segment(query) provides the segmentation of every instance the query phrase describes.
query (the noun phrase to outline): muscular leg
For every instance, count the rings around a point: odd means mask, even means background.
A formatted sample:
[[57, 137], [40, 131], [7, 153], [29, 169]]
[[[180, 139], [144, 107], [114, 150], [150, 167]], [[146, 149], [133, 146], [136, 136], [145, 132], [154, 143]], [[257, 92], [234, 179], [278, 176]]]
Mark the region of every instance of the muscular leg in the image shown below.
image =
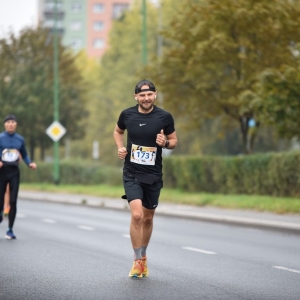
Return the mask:
[[143, 228], [142, 229], [143, 210], [142, 203], [140, 199], [137, 199], [130, 201], [131, 216], [130, 231], [131, 240], [134, 251], [135, 250], [139, 249], [140, 252], [140, 250], [142, 242]]
[[152, 232], [153, 228], [153, 219], [155, 211], [154, 209], [150, 210], [142, 207], [142, 203], [139, 199], [130, 201], [131, 215], [130, 234], [133, 248], [140, 248], [143, 244], [143, 246], [147, 246], [151, 237]]
[[150, 240], [153, 228], [153, 219], [155, 211], [155, 209], [148, 209], [143, 207], [143, 216], [142, 225], [143, 231], [142, 240], [142, 244], [140, 244], [144, 247], [147, 247]]
[[[141, 199], [136, 199], [129, 202], [130, 207], [131, 211], [131, 215], [130, 232], [131, 240], [135, 256], [133, 265], [129, 273], [129, 277], [144, 277], [143, 273], [145, 269], [145, 264], [143, 259], [142, 261], [141, 249], [143, 230], [143, 210], [142, 203]], [[147, 273], [145, 276], [149, 275]]]
[[8, 218], [9, 220], [9, 228], [12, 229], [14, 224], [15, 219], [17, 210], [17, 200], [19, 187], [20, 177], [19, 170], [17, 170], [17, 171], [12, 177], [10, 181], [10, 209]]

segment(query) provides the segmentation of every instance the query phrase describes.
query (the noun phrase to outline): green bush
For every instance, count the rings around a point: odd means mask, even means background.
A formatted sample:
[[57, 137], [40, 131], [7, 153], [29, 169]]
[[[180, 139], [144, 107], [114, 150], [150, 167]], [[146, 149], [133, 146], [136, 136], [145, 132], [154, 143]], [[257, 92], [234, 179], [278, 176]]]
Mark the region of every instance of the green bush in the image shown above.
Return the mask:
[[[114, 167], [109, 167], [96, 162], [94, 163], [90, 162], [74, 161], [65, 161], [60, 163], [60, 184], [79, 184], [86, 185], [101, 184], [118, 185], [122, 184], [122, 169]], [[40, 162], [36, 164], [38, 165], [36, 172], [31, 170], [23, 163], [21, 165], [21, 182], [28, 183], [53, 183], [53, 163]]]
[[[294, 151], [290, 152], [261, 154], [230, 157], [202, 156], [201, 157], [181, 156], [173, 156], [164, 158], [164, 186], [168, 188], [175, 188], [190, 192], [222, 193], [223, 194], [249, 194], [296, 197], [300, 197], [300, 151]], [[60, 184], [73, 184], [92, 185], [97, 184], [122, 185], [122, 169], [120, 168], [106, 166], [96, 162], [95, 163], [82, 161], [64, 161], [60, 163]], [[22, 162], [21, 169], [21, 181], [25, 183], [53, 183], [53, 163], [38, 163], [38, 169], [34, 172], [30, 170]]]
[[300, 156], [300, 151], [292, 151], [292, 152], [251, 155], [231, 157], [220, 157], [206, 156], [200, 157], [178, 156], [169, 157], [164, 159], [164, 186], [170, 188], [179, 188], [186, 191], [195, 192], [220, 193], [227, 194], [249, 194], [300, 197], [300, 172], [299, 168]]

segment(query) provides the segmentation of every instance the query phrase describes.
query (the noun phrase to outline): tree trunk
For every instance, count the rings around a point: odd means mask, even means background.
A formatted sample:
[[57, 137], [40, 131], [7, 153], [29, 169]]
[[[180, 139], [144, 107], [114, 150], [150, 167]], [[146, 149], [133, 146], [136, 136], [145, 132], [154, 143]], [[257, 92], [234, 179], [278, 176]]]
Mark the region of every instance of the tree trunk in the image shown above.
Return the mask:
[[253, 153], [254, 143], [256, 136], [257, 136], [258, 128], [260, 124], [260, 122], [256, 122], [254, 127], [249, 128], [248, 131], [248, 147], [247, 149], [249, 154]]
[[254, 134], [248, 134], [247, 141], [247, 154], [252, 154], [253, 152], [254, 141], [256, 136], [256, 133], [252, 133]]
[[256, 133], [252, 135], [250, 139], [250, 153], [253, 153], [254, 143], [256, 137]]
[[[243, 144], [243, 153], [245, 154], [249, 154], [253, 153], [254, 143], [260, 123], [253, 120], [253, 115], [251, 114], [247, 114], [245, 115], [240, 117], [240, 120], [239, 118], [241, 128]], [[249, 126], [249, 122], [251, 118], [254, 123]]]
[[248, 124], [249, 118], [243, 116], [239, 118], [240, 124], [240, 125], [242, 136], [242, 148], [243, 154], [247, 154], [247, 148], [248, 140], [247, 142], [248, 136], [248, 131], [249, 129]]

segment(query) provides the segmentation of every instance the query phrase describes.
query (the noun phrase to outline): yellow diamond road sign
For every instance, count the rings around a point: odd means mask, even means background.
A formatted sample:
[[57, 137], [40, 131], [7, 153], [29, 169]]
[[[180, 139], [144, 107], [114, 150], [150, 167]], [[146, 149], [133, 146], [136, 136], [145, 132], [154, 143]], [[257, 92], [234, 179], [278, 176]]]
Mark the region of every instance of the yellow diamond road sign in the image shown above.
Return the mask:
[[66, 129], [57, 121], [54, 121], [46, 130], [47, 135], [54, 141], [56, 142], [57, 141], [66, 133]]

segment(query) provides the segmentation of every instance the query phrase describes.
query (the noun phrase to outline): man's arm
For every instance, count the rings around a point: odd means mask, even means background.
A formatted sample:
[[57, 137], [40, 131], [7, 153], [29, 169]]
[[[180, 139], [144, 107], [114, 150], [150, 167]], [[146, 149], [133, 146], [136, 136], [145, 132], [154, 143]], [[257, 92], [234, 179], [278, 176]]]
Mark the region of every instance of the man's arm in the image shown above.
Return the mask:
[[28, 166], [30, 169], [35, 170], [36, 170], [37, 166], [36, 163], [32, 162], [28, 156], [27, 154], [27, 150], [26, 149], [24, 139], [21, 147], [21, 148], [19, 152], [19, 155]]
[[24, 140], [22, 140], [22, 144], [20, 150], [19, 148], [19, 153], [21, 156], [23, 160], [26, 164], [27, 165], [29, 166], [31, 163], [31, 161], [27, 153], [27, 152]]
[[174, 149], [177, 145], [178, 141], [176, 131], [173, 132], [173, 133], [166, 136], [166, 140], [165, 147], [167, 149]]
[[117, 124], [114, 131], [114, 138], [118, 151], [118, 157], [121, 159], [125, 159], [125, 158], [127, 154], [127, 150], [125, 146], [124, 148], [124, 134], [125, 130], [120, 129]]

